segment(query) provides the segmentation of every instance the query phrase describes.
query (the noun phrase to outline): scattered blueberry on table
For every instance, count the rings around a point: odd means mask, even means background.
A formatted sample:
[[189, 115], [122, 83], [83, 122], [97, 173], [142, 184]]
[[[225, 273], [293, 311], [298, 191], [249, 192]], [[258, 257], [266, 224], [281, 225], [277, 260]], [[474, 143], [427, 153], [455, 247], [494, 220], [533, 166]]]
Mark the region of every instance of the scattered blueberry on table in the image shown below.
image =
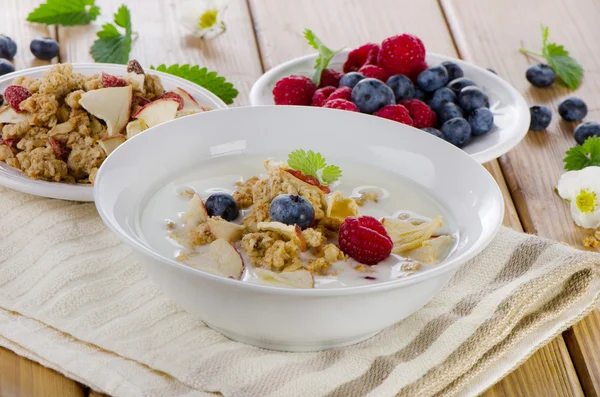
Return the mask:
[[552, 114], [549, 108], [545, 106], [538, 105], [530, 106], [530, 113], [531, 119], [530, 126], [530, 130], [538, 131], [546, 129], [549, 125], [552, 119]]
[[11, 38], [5, 35], [0, 35], [0, 58], [13, 59], [16, 54], [17, 50], [17, 45], [15, 41]]
[[549, 87], [553, 84], [556, 79], [556, 74], [552, 68], [548, 65], [544, 64], [537, 64], [529, 67], [526, 72], [526, 78], [530, 83], [536, 87], [543, 88]]
[[43, 60], [50, 60], [59, 55], [59, 45], [54, 39], [46, 37], [39, 37], [32, 40], [30, 45], [30, 49], [33, 55], [37, 58]]
[[600, 124], [596, 122], [591, 121], [587, 121], [578, 125], [575, 129], [574, 133], [574, 137], [578, 144], [582, 145], [585, 141], [587, 139], [591, 137], [600, 137]]
[[564, 100], [559, 104], [558, 111], [562, 118], [568, 121], [578, 121], [583, 120], [587, 114], [588, 110], [587, 106], [584, 101], [578, 98], [574, 97], [569, 97]]
[[14, 72], [15, 70], [14, 66], [6, 59], [2, 58], [0, 58], [0, 76], [9, 73]]

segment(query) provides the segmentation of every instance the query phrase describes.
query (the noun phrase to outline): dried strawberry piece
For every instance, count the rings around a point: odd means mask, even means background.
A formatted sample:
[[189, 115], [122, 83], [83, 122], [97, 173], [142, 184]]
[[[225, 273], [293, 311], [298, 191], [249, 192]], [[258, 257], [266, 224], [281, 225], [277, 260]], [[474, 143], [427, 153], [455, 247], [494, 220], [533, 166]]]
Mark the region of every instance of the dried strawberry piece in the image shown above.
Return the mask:
[[166, 92], [158, 99], [167, 99], [176, 101], [179, 105], [177, 111], [182, 110], [184, 106], [183, 98], [178, 94], [173, 92]]
[[317, 187], [325, 193], [329, 195], [330, 191], [329, 187], [321, 185], [319, 181], [315, 178], [311, 176], [308, 176], [304, 174], [300, 171], [291, 169], [287, 169], [286, 171], [295, 177], [301, 180], [306, 183]]
[[103, 85], [105, 88], [118, 87], [123, 87], [127, 85], [127, 81], [122, 78], [102, 72], [102, 81]]
[[0, 145], [5, 145], [14, 148], [18, 142], [18, 140], [13, 138], [5, 139], [0, 138]]
[[24, 87], [15, 85], [11, 85], [6, 88], [4, 93], [4, 97], [7, 103], [17, 112], [21, 112], [20, 103], [24, 100], [32, 96], [32, 94], [29, 90]]
[[146, 105], [151, 102], [149, 100], [141, 96], [136, 95], [133, 99], [133, 104], [136, 104], [142, 107]]
[[70, 153], [70, 149], [63, 143], [51, 137], [47, 137], [50, 144], [58, 158], [64, 161], [66, 161]]
[[127, 69], [126, 69], [128, 73], [135, 72], [133, 73], [140, 74], [145, 74], [144, 70], [140, 64], [137, 60], [133, 59], [128, 62]]

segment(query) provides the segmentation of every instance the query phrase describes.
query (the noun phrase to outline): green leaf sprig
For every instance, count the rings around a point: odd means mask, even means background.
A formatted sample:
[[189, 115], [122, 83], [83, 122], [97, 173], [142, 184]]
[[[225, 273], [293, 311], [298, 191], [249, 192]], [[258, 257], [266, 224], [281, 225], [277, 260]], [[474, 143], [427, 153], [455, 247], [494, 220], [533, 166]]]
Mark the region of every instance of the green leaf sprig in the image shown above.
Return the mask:
[[569, 56], [569, 52], [565, 49], [563, 45], [559, 45], [555, 43], [548, 43], [549, 31], [548, 27], [542, 25], [542, 50], [541, 54], [533, 52], [523, 48], [519, 49], [522, 53], [539, 57], [545, 58], [549, 65], [563, 82], [571, 89], [575, 89], [579, 87], [584, 73], [583, 68], [575, 59]]
[[[131, 15], [129, 9], [123, 4], [114, 15], [114, 24], [108, 23], [102, 25], [102, 29], [97, 34], [98, 38], [91, 47], [90, 52], [95, 62], [108, 63], [127, 64], [132, 45], [132, 30]], [[124, 33], [120, 32], [117, 26], [124, 29]]]
[[49, 0], [41, 4], [28, 14], [27, 21], [49, 25], [73, 26], [80, 25], [86, 25], [95, 20], [100, 14], [100, 8], [96, 6], [94, 0]]
[[301, 172], [305, 175], [315, 177], [323, 186], [327, 186], [336, 181], [342, 176], [342, 171], [338, 166], [332, 165], [328, 165], [324, 157], [320, 153], [316, 153], [311, 150], [307, 151], [300, 149], [292, 152], [288, 155], [288, 166], [293, 169]]
[[305, 29], [304, 35], [308, 42], [314, 49], [318, 51], [318, 56], [316, 60], [314, 68], [315, 72], [312, 78], [313, 82], [318, 86], [320, 82], [322, 71], [327, 68], [328, 65], [333, 57], [343, 49], [333, 50], [329, 48], [309, 29]]
[[566, 152], [566, 156], [563, 161], [565, 162], [565, 170], [570, 171], [580, 170], [590, 166], [600, 166], [600, 137], [588, 137], [583, 144], [573, 147]]

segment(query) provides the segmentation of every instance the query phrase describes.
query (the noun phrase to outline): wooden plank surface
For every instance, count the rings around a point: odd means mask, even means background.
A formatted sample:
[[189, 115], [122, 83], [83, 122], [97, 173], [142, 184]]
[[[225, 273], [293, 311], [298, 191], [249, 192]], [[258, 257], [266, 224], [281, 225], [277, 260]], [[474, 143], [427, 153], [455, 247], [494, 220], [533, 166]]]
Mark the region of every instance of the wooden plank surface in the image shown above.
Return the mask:
[[[421, 37], [428, 51], [456, 56], [456, 50], [441, 9], [435, 0], [420, 1], [418, 6], [412, 1], [382, 0], [375, 2], [330, 0], [325, 3], [318, 0], [307, 0], [300, 2], [284, 2], [277, 0], [249, 0], [264, 68], [268, 69], [289, 59], [313, 52], [302, 36], [303, 28], [310, 28], [332, 48], [344, 46], [352, 48], [369, 41], [378, 42], [387, 37], [403, 32], [409, 32]], [[563, 339], [559, 337], [538, 352], [519, 368], [491, 389], [487, 394], [513, 396], [521, 395], [536, 396], [547, 396], [547, 390], [560, 390], [564, 396], [581, 395], [581, 390]], [[506, 206], [505, 224], [522, 231], [519, 219], [497, 162], [485, 165], [499, 183], [504, 194]], [[338, 23], [331, 23], [331, 17], [334, 13], [337, 17]], [[538, 381], [548, 387], [541, 388]]]
[[[575, 226], [569, 213], [568, 205], [552, 191], [563, 171], [562, 159], [566, 150], [576, 144], [573, 138], [573, 130], [576, 124], [561, 120], [557, 112], [558, 103], [567, 96], [578, 96], [588, 103], [589, 113], [585, 120], [599, 121], [600, 109], [597, 105], [600, 89], [600, 73], [597, 66], [600, 62], [600, 54], [590, 38], [600, 35], [600, 26], [596, 21], [600, 11], [600, 3], [593, 0], [581, 0], [574, 3], [557, 0], [507, 0], [500, 2], [492, 0], [443, 0], [442, 3], [460, 52], [466, 60], [494, 67], [502, 77], [506, 79], [519, 90], [530, 104], [544, 104], [553, 111], [553, 121], [547, 131], [530, 131], [522, 143], [499, 160], [525, 231], [568, 243], [582, 249], [581, 240], [592, 233]], [[540, 24], [549, 26], [551, 40], [563, 44], [583, 65], [586, 73], [582, 86], [574, 92], [558, 84], [546, 89], [533, 88], [525, 79], [525, 71], [528, 65], [539, 62], [519, 54], [518, 50], [521, 45], [536, 52], [541, 44]], [[574, 365], [586, 395], [600, 395], [600, 316], [596, 311], [564, 333]]]

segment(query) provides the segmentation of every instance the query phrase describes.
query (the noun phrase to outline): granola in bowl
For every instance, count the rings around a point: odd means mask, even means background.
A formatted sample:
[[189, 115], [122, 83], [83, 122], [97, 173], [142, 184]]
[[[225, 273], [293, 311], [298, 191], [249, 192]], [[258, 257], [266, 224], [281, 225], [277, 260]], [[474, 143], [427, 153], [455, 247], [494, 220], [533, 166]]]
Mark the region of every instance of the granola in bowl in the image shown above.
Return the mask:
[[166, 121], [211, 109], [201, 105], [184, 89], [176, 88], [166, 91], [159, 75], [145, 72], [137, 61], [132, 60], [120, 76], [104, 73], [86, 75], [75, 70], [72, 64], [57, 64], [48, 69], [39, 77], [23, 74], [16, 77], [4, 91], [4, 103], [0, 108], [0, 161], [23, 172], [29, 178], [52, 182], [92, 184], [100, 166], [109, 154], [123, 142], [148, 128]]

